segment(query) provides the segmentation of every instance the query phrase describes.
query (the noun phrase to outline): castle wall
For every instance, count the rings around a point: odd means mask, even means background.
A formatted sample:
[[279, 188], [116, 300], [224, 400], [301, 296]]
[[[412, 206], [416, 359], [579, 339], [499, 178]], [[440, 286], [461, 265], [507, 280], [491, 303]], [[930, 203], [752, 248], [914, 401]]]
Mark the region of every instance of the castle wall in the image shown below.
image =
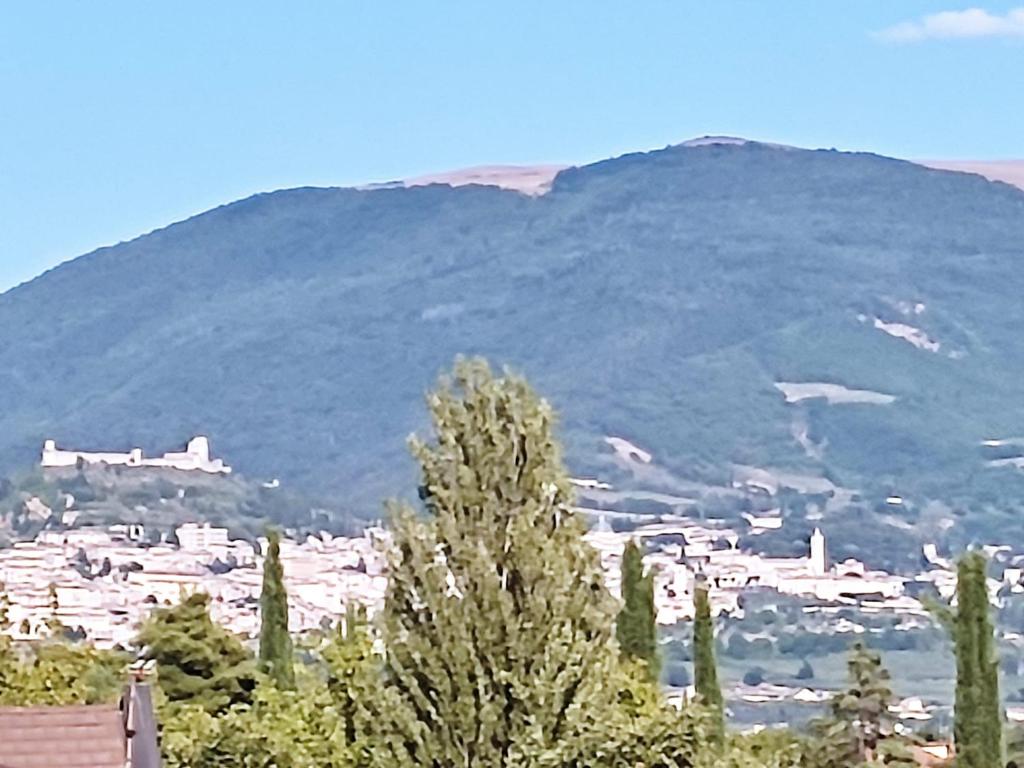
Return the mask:
[[146, 458], [138, 447], [126, 453], [69, 451], [57, 448], [54, 440], [45, 440], [41, 458], [41, 467], [48, 468], [74, 467], [81, 461], [90, 465], [100, 465], [175, 469], [182, 471], [201, 471], [213, 474], [227, 474], [231, 472], [231, 468], [225, 465], [222, 459], [211, 459], [208, 439], [201, 436], [191, 438], [185, 452], [169, 452], [160, 457]]

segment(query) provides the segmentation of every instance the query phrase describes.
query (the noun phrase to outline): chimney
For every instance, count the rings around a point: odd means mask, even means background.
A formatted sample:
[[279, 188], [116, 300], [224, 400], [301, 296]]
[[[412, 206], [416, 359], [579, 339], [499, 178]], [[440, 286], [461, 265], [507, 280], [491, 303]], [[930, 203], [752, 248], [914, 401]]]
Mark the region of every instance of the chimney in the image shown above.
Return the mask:
[[155, 666], [154, 661], [140, 661], [131, 665], [129, 669], [130, 681], [121, 698], [120, 707], [123, 719], [126, 742], [126, 768], [162, 768], [157, 736], [158, 728], [148, 679]]

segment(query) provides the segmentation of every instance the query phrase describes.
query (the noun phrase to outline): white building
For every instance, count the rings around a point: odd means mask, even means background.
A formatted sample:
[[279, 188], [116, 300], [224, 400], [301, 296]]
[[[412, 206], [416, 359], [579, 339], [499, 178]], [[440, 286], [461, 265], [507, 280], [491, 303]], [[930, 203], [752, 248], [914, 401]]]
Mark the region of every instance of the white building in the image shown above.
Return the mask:
[[175, 530], [179, 545], [182, 550], [193, 552], [201, 551], [210, 552], [220, 549], [226, 549], [229, 545], [227, 528], [214, 527], [207, 523], [200, 525], [193, 523], [186, 523]]
[[166, 453], [159, 457], [146, 458], [140, 448], [134, 448], [127, 453], [70, 451], [57, 448], [55, 441], [51, 439], [45, 440], [42, 452], [41, 466], [45, 468], [75, 467], [81, 462], [91, 465], [103, 465], [133, 467], [165, 468], [186, 471], [199, 471], [215, 474], [227, 474], [231, 472], [231, 467], [225, 465], [222, 459], [211, 459], [209, 441], [206, 436], [197, 436], [189, 440], [184, 451]]

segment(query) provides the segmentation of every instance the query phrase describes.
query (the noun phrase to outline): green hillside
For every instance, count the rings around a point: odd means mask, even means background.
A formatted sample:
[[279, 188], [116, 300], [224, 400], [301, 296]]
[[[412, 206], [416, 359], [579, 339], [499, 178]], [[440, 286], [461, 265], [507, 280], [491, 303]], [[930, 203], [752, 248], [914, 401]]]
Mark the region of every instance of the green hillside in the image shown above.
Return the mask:
[[[414, 480], [403, 438], [424, 424], [422, 394], [458, 353], [480, 354], [523, 371], [559, 408], [572, 472], [683, 499], [728, 494], [745, 467], [768, 468], [790, 485], [805, 483], [784, 475], [827, 479], [844, 492], [823, 497], [833, 515], [851, 500], [872, 514], [890, 493], [907, 499], [902, 527], [953, 518], [969, 536], [1023, 529], [1024, 472], [986, 463], [1016, 449], [981, 447], [981, 440], [1024, 436], [1024, 343], [1020, 298], [1024, 292], [1024, 192], [974, 176], [937, 171], [879, 156], [747, 145], [668, 148], [563, 171], [547, 195], [533, 198], [495, 188], [297, 189], [253, 196], [135, 240], [82, 256], [0, 297], [0, 475], [35, 461], [44, 437], [70, 447], [163, 451], [195, 433], [209, 434], [217, 453], [250, 477], [280, 477], [285, 485], [331, 492], [352, 510], [374, 513], [383, 497], [408, 491]], [[890, 396], [892, 402], [828, 402], [819, 396], [787, 404], [776, 383], [828, 384]], [[616, 459], [604, 436], [624, 437], [654, 456], [650, 465]], [[591, 501], [629, 507], [607, 496]]]
[[228, 528], [232, 536], [252, 540], [265, 534], [268, 525], [282, 526], [297, 535], [327, 530], [352, 536], [371, 520], [358, 518], [337, 506], [331, 497], [316, 499], [266, 483], [257, 483], [236, 475], [224, 476], [164, 469], [85, 466], [30, 471], [16, 474], [13, 478], [0, 480], [0, 546], [34, 537], [41, 532], [86, 526], [108, 526], [116, 524], [139, 524], [145, 527], [145, 539], [156, 542], [184, 523], [203, 521]]

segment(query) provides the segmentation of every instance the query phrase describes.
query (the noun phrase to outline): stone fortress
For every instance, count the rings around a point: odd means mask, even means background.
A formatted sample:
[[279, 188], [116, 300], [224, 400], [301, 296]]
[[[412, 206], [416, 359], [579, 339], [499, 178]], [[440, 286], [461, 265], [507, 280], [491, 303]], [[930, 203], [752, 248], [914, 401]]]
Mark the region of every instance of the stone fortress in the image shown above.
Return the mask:
[[141, 448], [134, 448], [126, 453], [104, 452], [88, 452], [59, 449], [53, 439], [47, 439], [44, 443], [41, 459], [41, 467], [47, 468], [76, 467], [80, 464], [173, 469], [184, 471], [200, 471], [212, 474], [229, 474], [232, 468], [225, 465], [221, 458], [211, 459], [209, 440], [204, 436], [196, 436], [189, 440], [184, 451], [166, 453], [159, 457], [145, 457]]

